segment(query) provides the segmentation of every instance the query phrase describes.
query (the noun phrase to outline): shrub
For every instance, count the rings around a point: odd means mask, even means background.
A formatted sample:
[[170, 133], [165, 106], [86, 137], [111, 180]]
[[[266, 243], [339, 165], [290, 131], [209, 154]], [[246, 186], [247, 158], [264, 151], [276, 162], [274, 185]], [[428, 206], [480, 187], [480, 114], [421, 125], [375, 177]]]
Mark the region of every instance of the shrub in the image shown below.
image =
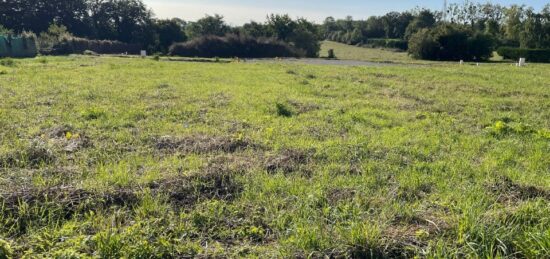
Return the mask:
[[413, 58], [420, 59], [425, 59], [432, 60], [437, 59], [437, 53], [440, 47], [439, 43], [436, 40], [428, 29], [422, 29], [411, 36], [408, 44], [409, 46], [408, 52], [410, 53]]
[[473, 37], [468, 38], [468, 48], [469, 54], [473, 56], [477, 60], [488, 60], [492, 55], [495, 45], [495, 40], [492, 36], [488, 34], [476, 33]]
[[141, 46], [137, 44], [131, 44], [123, 43], [118, 41], [100, 40], [91, 40], [83, 38], [71, 37], [64, 37], [61, 41], [57, 43], [50, 49], [40, 49], [43, 54], [59, 55], [76, 54], [82, 54], [87, 51], [90, 52], [90, 51], [99, 54], [119, 54], [123, 53], [136, 54], [140, 54]]
[[290, 40], [295, 47], [305, 52], [305, 56], [310, 57], [318, 57], [320, 49], [320, 44], [316, 37], [312, 32], [302, 29], [298, 29], [294, 31], [292, 36]]
[[432, 60], [486, 60], [491, 57], [495, 40], [489, 35], [485, 34], [472, 34], [471, 31], [459, 26], [451, 25], [443, 25], [432, 29], [423, 29], [412, 35], [409, 41], [409, 52], [414, 58]]
[[386, 48], [403, 50], [407, 50], [408, 48], [408, 42], [404, 40], [396, 39], [368, 39], [366, 42], [365, 46], [373, 48]]
[[502, 47], [497, 50], [497, 53], [505, 59], [517, 60], [520, 58], [526, 58], [527, 61], [532, 62], [537, 62], [546, 63], [550, 62], [550, 49], [527, 49], [507, 47]]
[[51, 49], [63, 39], [73, 37], [73, 36], [64, 25], [53, 24], [51, 25], [50, 25], [47, 31], [40, 33], [38, 40], [39, 48], [42, 50], [49, 50]]
[[437, 60], [460, 60], [462, 59], [467, 60], [468, 54], [468, 32], [454, 26], [440, 26], [433, 30], [433, 32], [435, 37], [440, 46], [440, 48], [437, 54]]
[[179, 43], [173, 44], [170, 48], [170, 55], [194, 57], [204, 57], [211, 58], [215, 57], [224, 58], [240, 57], [247, 58], [278, 57], [294, 57], [305, 56], [304, 52], [284, 42], [269, 38], [255, 38], [247, 36], [228, 35], [223, 37], [217, 36], [205, 36], [183, 43]]
[[81, 115], [84, 119], [89, 120], [95, 120], [106, 116], [106, 112], [101, 109], [93, 107], [94, 108], [88, 108], [88, 109], [81, 112]]
[[335, 54], [334, 49], [329, 49], [328, 52], [328, 58], [331, 59], [336, 59], [336, 55]]

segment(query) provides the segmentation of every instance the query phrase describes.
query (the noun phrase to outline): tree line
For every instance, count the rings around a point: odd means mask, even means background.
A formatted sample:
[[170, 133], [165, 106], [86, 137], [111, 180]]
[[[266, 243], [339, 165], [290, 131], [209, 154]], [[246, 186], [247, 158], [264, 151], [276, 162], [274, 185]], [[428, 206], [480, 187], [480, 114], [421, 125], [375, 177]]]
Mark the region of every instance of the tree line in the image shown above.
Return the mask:
[[540, 12], [536, 12], [533, 8], [522, 5], [514, 5], [507, 7], [498, 4], [484, 3], [477, 3], [466, 1], [460, 4], [451, 4], [445, 12], [440, 12], [423, 9], [401, 12], [391, 12], [381, 16], [372, 16], [365, 20], [354, 20], [351, 16], [337, 20], [332, 17], [327, 17], [321, 27], [321, 31], [326, 39], [352, 44], [358, 44], [373, 38], [387, 38], [408, 40], [414, 33], [426, 28], [432, 28], [442, 24], [452, 25], [456, 27], [462, 26], [476, 33], [484, 33], [490, 35], [504, 45], [528, 48], [550, 48], [550, 4], [546, 5]]
[[245, 35], [251, 37], [268, 37], [285, 42], [301, 50], [308, 56], [317, 56], [320, 48], [319, 41], [318, 26], [304, 19], [292, 19], [287, 15], [269, 15], [265, 23], [252, 22], [243, 26], [235, 27], [229, 26], [220, 15], [208, 15], [196, 21], [190, 22], [178, 18], [170, 19], [156, 19], [152, 11], [140, 0], [12, 0], [8, 1], [0, 1], [0, 30], [7, 32], [20, 33], [26, 31], [35, 33], [46, 42], [69, 36], [89, 39], [118, 41], [124, 43], [139, 44], [150, 51], [167, 53], [172, 44], [207, 36], [224, 36], [228, 34]]
[[391, 12], [381, 16], [372, 16], [365, 20], [355, 20], [350, 16], [343, 19], [326, 18], [320, 27], [320, 31], [325, 39], [353, 45], [378, 46], [392, 48], [399, 43], [405, 43], [410, 54], [414, 57], [425, 59], [446, 60], [483, 60], [489, 58], [495, 49], [502, 46], [529, 49], [550, 49], [550, 4], [546, 5], [543, 9], [537, 12], [531, 7], [520, 5], [503, 6], [498, 4], [464, 1], [463, 3], [450, 5], [447, 10], [441, 12], [424, 9], [418, 9], [402, 12]]
[[[264, 23], [252, 21], [241, 26], [229, 26], [221, 15], [208, 15], [196, 21], [186, 21], [178, 18], [170, 19], [157, 19], [151, 10], [140, 0], [12, 0], [0, 2], [0, 31], [19, 33], [26, 31], [36, 33], [45, 45], [52, 45], [57, 40], [69, 37], [83, 38], [93, 40], [108, 40], [137, 45], [153, 52], [169, 53], [171, 44], [181, 42], [192, 41], [196, 44], [207, 44], [208, 40], [198, 39], [208, 37], [216, 42], [254, 42], [252, 39], [269, 38], [278, 45], [282, 42], [288, 44], [289, 49], [298, 49], [303, 56], [318, 57], [321, 40], [331, 40], [348, 44], [407, 49], [415, 57], [429, 59], [484, 59], [497, 47], [502, 46], [545, 49], [550, 47], [550, 3], [537, 13], [532, 7], [516, 5], [506, 7], [489, 3], [483, 4], [466, 1], [460, 4], [451, 4], [447, 10], [441, 12], [424, 9], [418, 9], [402, 12], [391, 12], [381, 16], [373, 16], [363, 20], [354, 20], [350, 15], [344, 19], [326, 18], [322, 24], [316, 24], [303, 18], [293, 19], [287, 15], [268, 15]], [[256, 44], [266, 40], [255, 40]], [[233, 38], [221, 39], [227, 35]], [[236, 36], [242, 40], [237, 41]]]

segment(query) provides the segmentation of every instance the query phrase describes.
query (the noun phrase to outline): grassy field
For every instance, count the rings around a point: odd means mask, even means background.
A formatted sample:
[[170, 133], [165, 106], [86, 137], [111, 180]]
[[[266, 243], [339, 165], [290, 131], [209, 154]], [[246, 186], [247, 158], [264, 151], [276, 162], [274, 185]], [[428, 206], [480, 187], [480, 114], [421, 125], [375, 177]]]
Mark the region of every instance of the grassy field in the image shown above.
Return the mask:
[[[63, 258], [101, 257], [106, 258], [237, 257], [378, 257], [477, 258], [513, 257], [542, 258], [550, 256], [550, 65], [532, 65], [522, 68], [501, 64], [474, 66], [443, 65], [439, 66], [338, 67], [290, 64], [208, 63], [156, 61], [147, 59], [70, 56], [17, 60], [0, 65], [0, 257]], [[344, 59], [345, 53], [337, 49], [335, 54]]]
[[[359, 47], [331, 41], [323, 41], [321, 45], [321, 49], [320, 53], [322, 57], [327, 57], [329, 49], [333, 49], [337, 58], [341, 60], [356, 60], [376, 62], [385, 62], [409, 64], [425, 64], [436, 65], [445, 64], [442, 62], [435, 62], [420, 60], [416, 60], [410, 57], [407, 52], [403, 52], [397, 51], [374, 48]], [[504, 62], [503, 58], [498, 55], [495, 50], [490, 60], [492, 62]], [[511, 61], [507, 63], [512, 63]]]
[[387, 61], [398, 63], [428, 63], [425, 61], [411, 59], [406, 52], [402, 52], [372, 48], [360, 47], [329, 41], [323, 41], [321, 45], [321, 56], [327, 57], [329, 49], [333, 49], [337, 58], [344, 60], [357, 60], [377, 62], [389, 62]]

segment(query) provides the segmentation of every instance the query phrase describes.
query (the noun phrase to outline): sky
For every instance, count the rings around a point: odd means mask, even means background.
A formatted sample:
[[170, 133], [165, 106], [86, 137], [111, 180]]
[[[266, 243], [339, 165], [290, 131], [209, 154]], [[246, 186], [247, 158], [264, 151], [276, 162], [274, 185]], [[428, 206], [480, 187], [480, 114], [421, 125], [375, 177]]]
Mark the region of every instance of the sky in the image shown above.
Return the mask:
[[[203, 17], [207, 14], [219, 14], [224, 16], [226, 21], [232, 25], [240, 25], [251, 20], [265, 22], [266, 15], [271, 13], [288, 14], [293, 17], [303, 17], [320, 23], [327, 17], [343, 18], [350, 15], [357, 19], [362, 19], [374, 15], [382, 15], [390, 11], [403, 11], [412, 9], [416, 7], [425, 7], [434, 10], [442, 10], [444, 0], [427, 0], [421, 1], [411, 0], [299, 0], [187, 0], [143, 0], [150, 7], [159, 18], [170, 18], [177, 17], [189, 21], [196, 20]], [[541, 10], [544, 5], [550, 2], [546, 0], [525, 0], [521, 1], [505, 0], [494, 0], [489, 2], [505, 5], [516, 4], [524, 4], [533, 7], [537, 10]]]

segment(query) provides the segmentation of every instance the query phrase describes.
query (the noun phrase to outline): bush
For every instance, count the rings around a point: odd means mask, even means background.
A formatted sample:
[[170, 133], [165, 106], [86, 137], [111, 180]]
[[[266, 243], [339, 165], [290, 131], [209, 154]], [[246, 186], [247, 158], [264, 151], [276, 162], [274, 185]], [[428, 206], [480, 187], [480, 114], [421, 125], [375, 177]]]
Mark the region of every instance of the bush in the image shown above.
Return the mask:
[[408, 52], [410, 53], [413, 58], [420, 59], [434, 60], [437, 59], [437, 53], [440, 48], [439, 44], [433, 36], [429, 29], [422, 29], [411, 36], [408, 44], [409, 46]]
[[473, 56], [475, 60], [488, 60], [492, 55], [495, 45], [495, 39], [491, 35], [487, 34], [478, 33], [468, 39], [468, 48], [469, 54]]
[[502, 47], [497, 50], [497, 53], [505, 59], [518, 60], [521, 58], [526, 58], [527, 61], [532, 62], [537, 62], [546, 63], [550, 62], [550, 49], [527, 49], [507, 47]]
[[331, 59], [336, 59], [336, 57], [334, 49], [329, 49], [328, 52], [328, 58]]
[[284, 42], [276, 40], [272, 38], [255, 38], [247, 36], [228, 35], [223, 37], [217, 36], [208, 36], [200, 37], [184, 43], [179, 43], [173, 44], [170, 48], [170, 55], [193, 57], [202, 57], [211, 58], [215, 57], [224, 58], [240, 57], [245, 58], [284, 57], [296, 57], [305, 56], [304, 52]]
[[292, 36], [290, 40], [295, 47], [303, 51], [307, 57], [318, 57], [320, 49], [321, 49], [320, 44], [316, 37], [312, 32], [302, 29], [298, 29], [294, 31]]
[[141, 46], [137, 44], [131, 44], [123, 43], [118, 41], [100, 40], [91, 40], [82, 38], [72, 37], [66, 37], [56, 44], [49, 50], [41, 50], [42, 54], [57, 55], [80, 54], [87, 52], [102, 54], [119, 54], [123, 53], [134, 54], [140, 54]]
[[373, 48], [386, 48], [403, 50], [407, 50], [408, 48], [408, 42], [404, 40], [396, 39], [368, 39], [366, 42], [365, 46]]
[[473, 60], [477, 61], [490, 59], [493, 51], [494, 40], [490, 35], [484, 34], [472, 34], [471, 31], [459, 26], [449, 25], [444, 25], [431, 29], [423, 29], [412, 35], [409, 41], [409, 52], [414, 58], [432, 60]]

